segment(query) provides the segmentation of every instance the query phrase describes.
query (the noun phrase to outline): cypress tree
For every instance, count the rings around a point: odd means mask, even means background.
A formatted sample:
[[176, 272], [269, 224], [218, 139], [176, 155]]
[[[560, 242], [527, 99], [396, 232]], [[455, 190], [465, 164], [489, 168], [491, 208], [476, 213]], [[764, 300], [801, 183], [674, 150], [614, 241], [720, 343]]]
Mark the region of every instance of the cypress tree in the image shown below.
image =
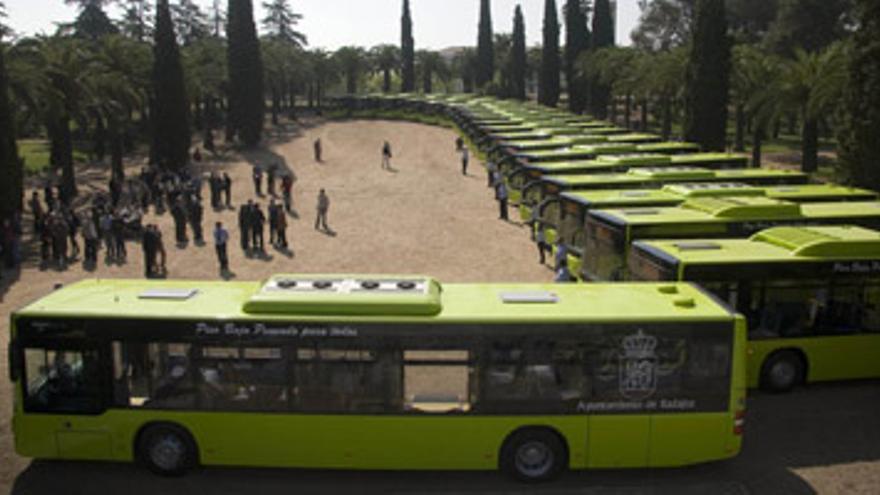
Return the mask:
[[263, 66], [260, 47], [253, 16], [253, 8], [251, 0], [229, 0], [227, 18], [229, 89], [229, 121], [228, 138], [238, 136], [246, 147], [254, 147], [260, 142], [264, 121], [265, 107]]
[[415, 89], [415, 52], [414, 41], [412, 33], [412, 23], [409, 2], [409, 0], [403, 0], [403, 12], [401, 22], [401, 34], [402, 79], [401, 92], [413, 92]]
[[16, 212], [21, 210], [23, 191], [23, 179], [22, 162], [18, 155], [11, 107], [8, 94], [9, 80], [5, 66], [3, 45], [0, 45], [0, 220], [10, 218]]
[[840, 161], [843, 170], [851, 182], [858, 185], [880, 190], [880, 142], [877, 138], [876, 126], [880, 119], [880, 4], [873, 0], [855, 0], [855, 12], [858, 28], [854, 35], [852, 54], [849, 64], [849, 80], [844, 92], [842, 111], [842, 124], [838, 133]]
[[153, 92], [152, 113], [153, 135], [151, 156], [162, 168], [179, 169], [187, 165], [191, 140], [189, 122], [188, 103], [179, 51], [169, 8], [168, 0], [157, 0], [156, 23], [154, 35], [154, 60], [152, 76]]
[[481, 7], [478, 34], [477, 57], [478, 62], [475, 80], [477, 86], [480, 90], [487, 84], [493, 80], [495, 71], [494, 62], [494, 50], [490, 0], [481, 0]]
[[726, 145], [727, 110], [731, 59], [731, 47], [727, 32], [727, 25], [724, 0], [697, 0], [693, 35], [686, 74], [686, 85], [685, 89], [686, 109], [684, 136], [686, 140], [697, 143], [706, 150], [724, 150]]
[[585, 82], [578, 75], [577, 61], [581, 54], [588, 50], [590, 42], [586, 15], [584, 8], [580, 0], [568, 0], [565, 5], [566, 42], [565, 51], [565, 70], [569, 101], [569, 110], [575, 113], [582, 113], [586, 107], [587, 89]]
[[[592, 22], [592, 46], [593, 50], [614, 46], [615, 42], [614, 35], [615, 29], [608, 0], [596, 0]], [[591, 112], [596, 118], [603, 119], [607, 118], [607, 111], [610, 100], [611, 90], [606, 84], [602, 84], [597, 81], [593, 81], [591, 85]]]
[[558, 103], [560, 90], [560, 66], [559, 43], [559, 25], [556, 4], [555, 0], [545, 0], [545, 11], [543, 29], [543, 41], [538, 100], [542, 104], [554, 108]]
[[525, 23], [520, 5], [517, 5], [515, 9], [512, 39], [511, 66], [512, 86], [511, 88], [512, 92], [511, 96], [516, 99], [525, 100], [526, 94], [527, 61]]

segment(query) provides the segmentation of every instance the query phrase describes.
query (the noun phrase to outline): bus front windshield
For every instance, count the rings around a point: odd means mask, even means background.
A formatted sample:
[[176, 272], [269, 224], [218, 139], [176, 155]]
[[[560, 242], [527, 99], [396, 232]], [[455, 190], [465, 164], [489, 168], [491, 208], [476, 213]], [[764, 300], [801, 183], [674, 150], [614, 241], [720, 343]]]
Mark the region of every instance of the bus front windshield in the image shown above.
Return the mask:
[[675, 281], [677, 277], [675, 268], [655, 258], [648, 253], [641, 249], [633, 248], [630, 252], [627, 260], [628, 274], [629, 279], [635, 281], [657, 282], [662, 281]]
[[623, 276], [626, 244], [626, 235], [624, 230], [591, 218], [587, 223], [585, 238], [585, 244], [583, 260], [583, 274], [586, 279], [596, 281], [613, 281], [622, 280]]

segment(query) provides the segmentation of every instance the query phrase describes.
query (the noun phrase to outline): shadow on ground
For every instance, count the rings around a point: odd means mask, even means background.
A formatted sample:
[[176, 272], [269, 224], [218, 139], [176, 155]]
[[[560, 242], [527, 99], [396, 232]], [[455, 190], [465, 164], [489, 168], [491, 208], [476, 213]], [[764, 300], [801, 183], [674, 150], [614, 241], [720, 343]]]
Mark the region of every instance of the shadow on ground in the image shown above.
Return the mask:
[[100, 487], [107, 493], [147, 494], [156, 493], [171, 494], [210, 493], [219, 495], [245, 492], [266, 494], [309, 493], [467, 493], [494, 494], [498, 493], [601, 494], [770, 494], [812, 494], [816, 491], [794, 472], [799, 468], [880, 460], [880, 429], [876, 426], [880, 411], [880, 381], [864, 381], [813, 386], [785, 395], [767, 395], [756, 393], [750, 398], [745, 446], [741, 455], [733, 460], [677, 469], [602, 470], [567, 473], [555, 482], [539, 485], [519, 485], [493, 472], [372, 472], [272, 469], [203, 468], [182, 478], [162, 478], [151, 475], [145, 469], [129, 464], [34, 461], [15, 481], [12, 494], [56, 494], [74, 487]]

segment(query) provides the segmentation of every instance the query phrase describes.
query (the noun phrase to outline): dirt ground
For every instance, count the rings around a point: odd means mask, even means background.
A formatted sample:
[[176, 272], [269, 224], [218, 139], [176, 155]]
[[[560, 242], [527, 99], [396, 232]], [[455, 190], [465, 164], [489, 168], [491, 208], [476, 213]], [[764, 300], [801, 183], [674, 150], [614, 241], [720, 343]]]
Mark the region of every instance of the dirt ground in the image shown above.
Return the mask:
[[[294, 206], [299, 216], [291, 219], [288, 235], [293, 253], [270, 250], [267, 258], [247, 258], [238, 247], [237, 219], [235, 210], [206, 211], [206, 232], [219, 219], [231, 229], [230, 266], [238, 279], [255, 280], [277, 273], [368, 273], [429, 274], [443, 281], [551, 281], [553, 272], [537, 263], [537, 253], [523, 225], [498, 220], [498, 210], [480, 163], [472, 158], [470, 175], [462, 177], [452, 130], [397, 122], [357, 121], [349, 122], [312, 122], [281, 130], [270, 136], [268, 149], [203, 162], [201, 171], [227, 171], [233, 179], [233, 205], [255, 198], [265, 206], [269, 198], [256, 198], [251, 177], [252, 165], [274, 163], [295, 171]], [[805, 389], [793, 397], [757, 397], [750, 400], [750, 427], [743, 455], [731, 462], [685, 470], [611, 472], [568, 475], [553, 493], [606, 493], [638, 493], [638, 488], [657, 487], [652, 493], [743, 493], [880, 493], [880, 383], [863, 383]], [[134, 466], [93, 463], [34, 462], [14, 455], [10, 431], [11, 387], [6, 377], [6, 359], [0, 360], [0, 493], [57, 493], [63, 489], [77, 493], [133, 491], [140, 493], [205, 492], [288, 492], [293, 487], [304, 493], [336, 493], [340, 491], [418, 493], [426, 490], [483, 493], [529, 490], [508, 484], [495, 474], [407, 475], [396, 473], [359, 474], [266, 470], [206, 469], [176, 484], [147, 475]], [[4, 273], [0, 288], [0, 347], [7, 348], [9, 312], [49, 292], [56, 283], [69, 283], [85, 277], [127, 278], [144, 276], [140, 246], [130, 242], [128, 263], [120, 266], [101, 263], [93, 273], [85, 272], [78, 262], [65, 271], [41, 270], [32, 255], [17, 274]], [[219, 279], [218, 267], [212, 245], [175, 247], [170, 215], [145, 219], [159, 224], [165, 237], [170, 278]], [[331, 199], [329, 222], [333, 236], [314, 230], [317, 193], [323, 187]], [[82, 167], [79, 185], [84, 193], [106, 188], [107, 171], [102, 167]], [[392, 171], [381, 170], [380, 149], [385, 139], [393, 146]], [[317, 164], [312, 158], [312, 141], [321, 137], [325, 162]]]

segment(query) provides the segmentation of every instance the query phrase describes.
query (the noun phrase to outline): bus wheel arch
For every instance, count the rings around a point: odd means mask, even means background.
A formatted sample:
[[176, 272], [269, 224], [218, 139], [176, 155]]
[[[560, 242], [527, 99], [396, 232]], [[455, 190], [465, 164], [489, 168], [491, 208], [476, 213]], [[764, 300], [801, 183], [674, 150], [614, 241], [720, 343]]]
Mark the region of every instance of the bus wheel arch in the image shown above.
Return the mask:
[[198, 444], [190, 431], [182, 425], [172, 422], [156, 421], [142, 425], [135, 436], [134, 443], [134, 449], [135, 459], [144, 465], [154, 473], [165, 476], [180, 476], [199, 465], [200, 459]]
[[570, 450], [566, 439], [556, 428], [540, 425], [520, 427], [508, 434], [500, 447], [498, 461], [500, 470], [520, 481], [533, 482], [547, 481], [553, 479], [568, 467]]
[[768, 392], [779, 393], [789, 392], [796, 386], [802, 384], [806, 381], [808, 369], [808, 361], [804, 352], [797, 348], [783, 348], [775, 351], [765, 358], [761, 366], [760, 379], [760, 388]]

